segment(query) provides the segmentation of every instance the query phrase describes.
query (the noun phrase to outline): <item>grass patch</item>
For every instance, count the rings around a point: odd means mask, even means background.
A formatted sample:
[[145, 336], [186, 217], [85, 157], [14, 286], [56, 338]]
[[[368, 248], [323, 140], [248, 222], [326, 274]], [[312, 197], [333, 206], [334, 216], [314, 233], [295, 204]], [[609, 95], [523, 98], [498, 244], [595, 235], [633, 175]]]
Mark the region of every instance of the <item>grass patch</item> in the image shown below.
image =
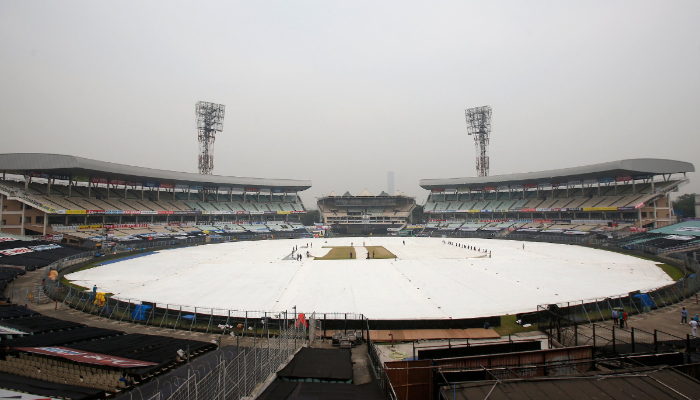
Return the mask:
[[68, 287], [70, 287], [75, 290], [83, 291], [87, 291], [89, 289], [73, 283], [64, 277], [62, 277], [61, 280], [61, 285]]
[[662, 269], [669, 277], [675, 281], [677, 281], [683, 278], [684, 278], [684, 272], [679, 269], [673, 266], [666, 264], [657, 263], [656, 265]]
[[371, 257], [375, 259], [389, 259], [397, 257], [392, 253], [382, 246], [365, 246], [368, 251]]
[[332, 247], [330, 251], [322, 257], [318, 257], [314, 260], [345, 260], [350, 259], [350, 254], [352, 254], [352, 259], [356, 259], [357, 255], [354, 247], [348, 246], [340, 246], [336, 247]]
[[[346, 260], [350, 259], [350, 255], [352, 252], [352, 259], [357, 259], [358, 256], [355, 250], [355, 247], [349, 246], [339, 246], [330, 248], [332, 249], [324, 256], [315, 258], [315, 260]], [[389, 259], [396, 258], [394, 254], [390, 252], [382, 246], [365, 246], [371, 257], [374, 252], [374, 259]], [[360, 259], [366, 259], [366, 253], [362, 252], [360, 254]]]
[[520, 325], [516, 324], [516, 315], [506, 315], [501, 317], [501, 326], [492, 328], [501, 336], [505, 336], [517, 333], [535, 331], [537, 330], [537, 326], [538, 325], [534, 324], [529, 327], [523, 327]]

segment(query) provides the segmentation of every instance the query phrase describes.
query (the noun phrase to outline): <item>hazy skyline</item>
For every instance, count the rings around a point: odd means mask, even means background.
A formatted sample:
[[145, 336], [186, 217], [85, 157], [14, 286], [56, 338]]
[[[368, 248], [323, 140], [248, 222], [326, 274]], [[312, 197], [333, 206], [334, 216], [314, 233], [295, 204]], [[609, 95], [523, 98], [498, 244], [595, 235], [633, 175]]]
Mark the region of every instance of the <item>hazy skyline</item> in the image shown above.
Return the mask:
[[[197, 142], [194, 107], [199, 100], [226, 104], [225, 130], [216, 136], [214, 173], [218, 175], [310, 179], [314, 187], [300, 194], [306, 206], [315, 209], [315, 198], [330, 192], [359, 194], [364, 188], [375, 194], [387, 189], [387, 171], [395, 171], [395, 188], [424, 201], [428, 193], [417, 185], [420, 179], [476, 176], [474, 139], [467, 135], [463, 109], [485, 105], [492, 106], [491, 175], [548, 170], [637, 157], [666, 158], [690, 162], [700, 169], [700, 5], [697, 1], [535, 2], [500, 1], [462, 2], [162, 2], [49, 2], [0, 0], [0, 152], [41, 152], [65, 154], [146, 167], [197, 173]], [[679, 193], [700, 192], [700, 177], [690, 173], [691, 182]]]

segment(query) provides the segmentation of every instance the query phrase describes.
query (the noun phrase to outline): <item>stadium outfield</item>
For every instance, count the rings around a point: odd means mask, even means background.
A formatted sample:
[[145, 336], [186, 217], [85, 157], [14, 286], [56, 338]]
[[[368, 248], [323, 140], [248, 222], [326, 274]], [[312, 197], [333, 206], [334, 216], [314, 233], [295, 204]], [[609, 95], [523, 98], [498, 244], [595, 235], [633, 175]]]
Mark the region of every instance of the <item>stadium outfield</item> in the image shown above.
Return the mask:
[[[136, 299], [163, 307], [194, 312], [194, 306], [223, 315], [229, 310], [255, 310], [276, 314], [294, 308], [309, 315], [336, 312], [362, 314], [373, 320], [462, 319], [495, 316], [535, 311], [539, 305], [622, 295], [635, 290], [649, 291], [673, 282], [654, 262], [616, 253], [582, 247], [557, 244], [477, 239], [456, 239], [450, 244], [441, 238], [346, 237], [327, 239], [323, 238], [246, 242], [174, 249], [72, 273], [65, 277], [73, 283], [85, 287], [96, 285], [103, 291], [114, 293], [114, 299], [132, 302]], [[356, 259], [318, 260], [334, 247], [355, 251]], [[397, 258], [372, 259], [373, 246], [382, 246]], [[295, 245], [302, 256], [300, 261], [290, 253]]]

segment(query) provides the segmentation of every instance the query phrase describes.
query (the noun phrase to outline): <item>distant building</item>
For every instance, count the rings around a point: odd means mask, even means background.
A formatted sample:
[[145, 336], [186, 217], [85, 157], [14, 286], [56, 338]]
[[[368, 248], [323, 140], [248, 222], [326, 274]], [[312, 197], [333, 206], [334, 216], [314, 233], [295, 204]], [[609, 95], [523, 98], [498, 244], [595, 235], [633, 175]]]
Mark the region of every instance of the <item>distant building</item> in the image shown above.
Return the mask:
[[403, 193], [397, 192], [393, 195], [383, 192], [376, 196], [366, 189], [354, 197], [348, 192], [340, 196], [332, 192], [325, 196], [318, 199], [317, 204], [325, 225], [330, 225], [334, 233], [345, 234], [383, 234], [400, 231], [406, 227], [412, 212], [416, 205], [415, 197], [409, 197]]

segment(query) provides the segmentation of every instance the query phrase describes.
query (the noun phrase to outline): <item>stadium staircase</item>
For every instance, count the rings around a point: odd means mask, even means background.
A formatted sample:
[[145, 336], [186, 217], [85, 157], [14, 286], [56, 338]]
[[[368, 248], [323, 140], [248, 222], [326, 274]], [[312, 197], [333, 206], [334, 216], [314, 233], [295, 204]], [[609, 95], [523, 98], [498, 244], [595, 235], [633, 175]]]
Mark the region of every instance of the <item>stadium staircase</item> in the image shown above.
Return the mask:
[[46, 304], [52, 301], [43, 291], [43, 287], [40, 282], [34, 284], [31, 290], [31, 299], [33, 303], [38, 304]]

